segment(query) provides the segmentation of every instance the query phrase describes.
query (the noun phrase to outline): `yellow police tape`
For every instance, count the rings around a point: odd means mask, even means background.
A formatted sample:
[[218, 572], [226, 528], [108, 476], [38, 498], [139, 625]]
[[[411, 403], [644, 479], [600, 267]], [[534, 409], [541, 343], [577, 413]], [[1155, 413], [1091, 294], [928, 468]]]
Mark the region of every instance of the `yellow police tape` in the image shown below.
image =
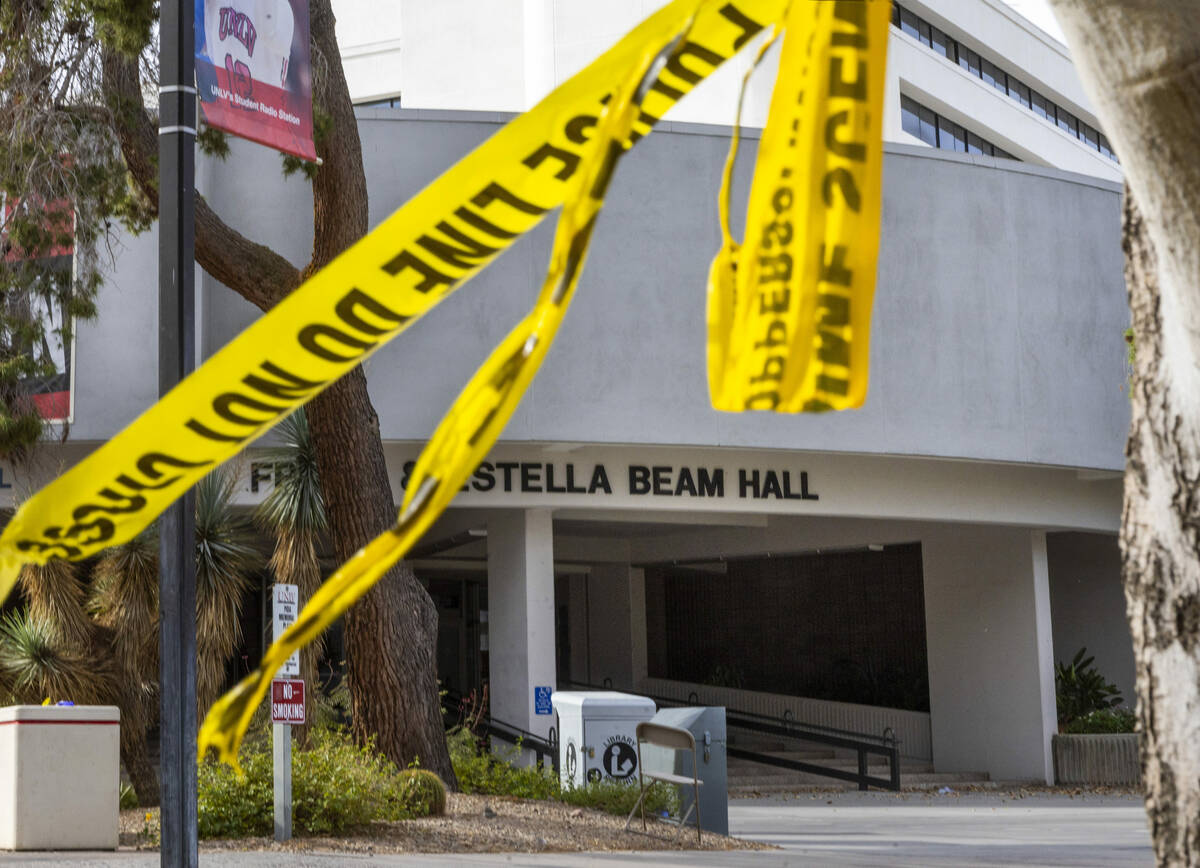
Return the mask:
[[21, 564], [54, 558], [81, 559], [132, 538], [210, 470], [226, 461], [430, 309], [561, 204], [581, 164], [603, 103], [648, 49], [671, 39], [683, 18], [696, 14], [688, 39], [668, 61], [643, 100], [631, 139], [641, 138], [672, 105], [782, 13], [786, 0], [675, 0], [645, 20], [605, 54], [491, 137], [251, 326], [109, 442], [25, 502], [0, 536], [0, 601], [10, 592]]
[[861, 406], [866, 396], [869, 351], [868, 336], [878, 251], [881, 189], [883, 94], [890, 2], [795, 2], [788, 10], [777, 78], [767, 125], [761, 137], [748, 209], [746, 243], [738, 246], [728, 231], [728, 191], [736, 138], [726, 168], [720, 207], [724, 242], [710, 269], [708, 313], [709, 344], [708, 373], [712, 406], [722, 410], [820, 411]]
[[244, 732], [276, 673], [293, 652], [314, 639], [364, 594], [417, 542], [447, 506], [496, 441], [547, 353], [577, 286], [595, 223], [616, 164], [627, 146], [649, 85], [686, 35], [691, 18], [678, 21], [678, 33], [666, 45], [650, 46], [602, 109], [587, 154], [558, 222], [548, 275], [532, 312], [500, 343], [457, 398], [415, 464], [396, 525], [371, 542], [327, 579], [303, 608], [294, 624], [267, 649], [259, 666], [211, 706], [197, 736], [200, 757], [215, 748], [219, 758], [237, 768], [238, 749]]
[[[26, 502], [0, 537], [0, 599], [9, 592], [21, 562], [83, 558], [131, 538], [195, 482], [370, 354], [483, 267], [552, 208], [564, 202], [547, 277], [535, 308], [505, 339], [460, 394], [416, 463], [396, 525], [359, 551], [314, 594], [295, 622], [267, 651], [259, 667], [212, 707], [199, 733], [200, 754], [212, 749], [234, 765], [242, 735], [279, 665], [353, 604], [422, 536], [495, 442], [545, 355], [576, 287], [594, 224], [616, 162], [679, 99], [766, 26], [786, 24], [784, 63], [760, 152], [758, 171], [774, 173], [769, 187], [756, 178], [750, 203], [750, 243], [740, 252], [729, 237], [719, 257], [718, 328], [709, 337], [735, 374], [726, 374], [712, 392], [738, 408], [826, 409], [865, 388], [865, 337], [877, 239], [880, 148], [881, 79], [889, 0], [818, 2], [775, 0], [675, 0], [643, 22], [606, 54], [492, 137], [243, 333], [104, 447]], [[799, 407], [788, 387], [797, 379], [785, 353], [800, 353], [801, 388], [815, 385]], [[770, 259], [783, 254], [801, 265], [778, 278]], [[833, 111], [804, 104], [805, 87], [813, 102], [867, 102]], [[763, 399], [763, 371], [776, 389], [778, 399]], [[829, 334], [844, 340], [848, 356], [836, 355]], [[844, 395], [828, 383], [837, 374], [847, 381]], [[816, 161], [814, 179], [794, 178], [808, 173], [806, 154]], [[771, 296], [758, 288], [751, 303], [749, 289], [771, 281]], [[762, 314], [779, 315], [786, 333]], [[845, 76], [848, 59], [858, 75]]]

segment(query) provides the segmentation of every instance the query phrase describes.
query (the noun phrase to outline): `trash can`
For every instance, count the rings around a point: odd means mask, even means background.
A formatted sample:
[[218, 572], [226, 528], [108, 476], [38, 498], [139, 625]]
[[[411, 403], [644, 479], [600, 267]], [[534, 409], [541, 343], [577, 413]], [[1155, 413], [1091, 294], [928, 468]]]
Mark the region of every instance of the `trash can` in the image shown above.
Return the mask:
[[119, 708], [107, 706], [12, 706], [0, 708], [0, 787], [6, 796], [0, 799], [0, 849], [19, 850], [115, 849], [118, 844], [119, 804]]
[[[701, 828], [706, 831], [728, 835], [728, 811], [726, 733], [726, 713], [724, 707], [683, 707], [662, 709], [653, 718], [653, 722], [688, 730], [692, 733], [696, 743], [697, 777], [703, 784], [699, 789]], [[674, 773], [689, 778], [693, 776], [692, 755], [686, 750], [675, 751], [648, 745], [643, 747], [642, 761], [646, 770]], [[687, 812], [693, 799], [693, 787], [682, 785], [679, 789], [681, 800], [680, 816]]]
[[636, 724], [653, 718], [656, 708], [655, 703], [647, 697], [610, 691], [553, 692], [551, 700], [558, 717], [560, 782], [565, 787], [577, 787], [606, 778], [636, 783], [637, 761]]

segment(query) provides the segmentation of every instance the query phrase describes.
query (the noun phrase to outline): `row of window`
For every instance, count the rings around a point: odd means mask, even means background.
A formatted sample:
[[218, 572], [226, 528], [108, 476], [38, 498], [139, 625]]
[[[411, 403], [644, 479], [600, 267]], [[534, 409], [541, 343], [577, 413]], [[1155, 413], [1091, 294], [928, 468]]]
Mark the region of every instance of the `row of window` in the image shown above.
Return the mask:
[[902, 126], [905, 131], [921, 139], [933, 147], [963, 153], [980, 154], [1016, 160], [1014, 156], [954, 122], [921, 105], [909, 97], [901, 95]]
[[1108, 158], [1116, 161], [1116, 157], [1103, 134], [1028, 86], [912, 12], [895, 3], [893, 7], [893, 25], [930, 48], [950, 62], [956, 64], [1043, 118], [1051, 122]]

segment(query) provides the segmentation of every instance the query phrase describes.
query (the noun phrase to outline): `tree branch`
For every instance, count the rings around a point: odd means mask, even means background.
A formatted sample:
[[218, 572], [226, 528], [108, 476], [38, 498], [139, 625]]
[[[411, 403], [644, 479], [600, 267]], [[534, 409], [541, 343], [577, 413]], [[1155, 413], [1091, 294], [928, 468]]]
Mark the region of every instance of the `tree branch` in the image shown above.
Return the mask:
[[311, 0], [310, 11], [313, 58], [314, 110], [322, 111], [329, 116], [334, 135], [317, 137], [318, 154], [323, 162], [313, 180], [314, 214], [314, 244], [312, 260], [305, 270], [306, 276], [322, 268], [343, 251], [366, 234], [368, 227], [368, 197], [359, 131], [340, 58], [340, 50], [336, 42], [335, 21], [330, 0]]
[[[286, 259], [266, 246], [254, 242], [232, 228], [219, 217], [198, 192], [195, 201], [195, 259], [206, 272], [263, 310], [268, 310], [301, 282], [301, 272]], [[153, 119], [143, 106], [137, 61], [106, 47], [103, 59], [104, 83], [114, 127], [126, 165], [133, 179], [156, 213], [158, 198], [157, 131]]]

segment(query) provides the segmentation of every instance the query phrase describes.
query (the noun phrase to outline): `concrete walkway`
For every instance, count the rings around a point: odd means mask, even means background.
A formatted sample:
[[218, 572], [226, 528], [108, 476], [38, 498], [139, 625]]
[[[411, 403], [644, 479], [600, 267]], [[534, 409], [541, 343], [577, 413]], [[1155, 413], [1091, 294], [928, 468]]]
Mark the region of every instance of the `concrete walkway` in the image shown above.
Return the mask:
[[[443, 855], [292, 854], [277, 852], [238, 852], [201, 854], [201, 865], [258, 868], [283, 865], [328, 868], [339, 865], [416, 866], [586, 866], [609, 868], [652, 865], [725, 866], [732, 868], [778, 868], [785, 866], [1150, 866], [1154, 863], [1140, 797], [1040, 794], [1018, 798], [998, 791], [957, 795], [860, 793], [802, 794], [796, 797], [733, 800], [729, 811], [733, 834], [775, 844], [782, 849], [770, 852], [646, 853]], [[61, 866], [157, 866], [160, 860], [157, 853], [0, 853], [0, 865]]]

